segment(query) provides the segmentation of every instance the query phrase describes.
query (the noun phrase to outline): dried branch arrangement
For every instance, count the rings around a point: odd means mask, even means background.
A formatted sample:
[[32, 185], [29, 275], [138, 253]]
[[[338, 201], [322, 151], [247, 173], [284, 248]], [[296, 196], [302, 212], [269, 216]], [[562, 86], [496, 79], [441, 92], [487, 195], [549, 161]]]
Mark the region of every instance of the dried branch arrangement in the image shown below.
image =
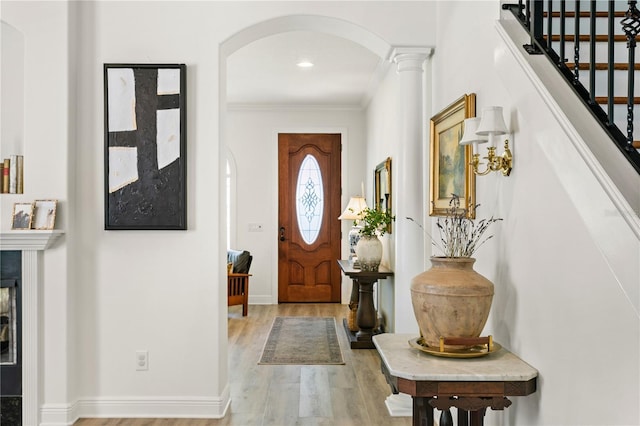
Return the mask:
[[[435, 239], [419, 224], [413, 219], [407, 216], [407, 219], [416, 223], [430, 237], [432, 244], [442, 252], [445, 257], [471, 257], [476, 251], [480, 247], [487, 241], [493, 237], [493, 235], [483, 236], [492, 223], [503, 220], [499, 218], [482, 219], [477, 223], [467, 217], [467, 209], [460, 208], [460, 197], [452, 193], [452, 198], [449, 203], [449, 207], [444, 217], [438, 217], [436, 224], [440, 235], [439, 242]], [[479, 204], [474, 206], [477, 210]]]

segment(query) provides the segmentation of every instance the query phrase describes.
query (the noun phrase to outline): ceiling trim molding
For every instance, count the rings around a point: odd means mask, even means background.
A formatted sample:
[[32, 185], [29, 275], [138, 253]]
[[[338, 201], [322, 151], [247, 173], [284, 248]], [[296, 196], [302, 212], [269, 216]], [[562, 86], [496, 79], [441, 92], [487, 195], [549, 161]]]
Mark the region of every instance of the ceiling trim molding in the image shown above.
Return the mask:
[[284, 111], [288, 112], [293, 111], [360, 111], [365, 108], [361, 105], [357, 104], [349, 105], [311, 104], [271, 104], [249, 103], [227, 103], [227, 111]]

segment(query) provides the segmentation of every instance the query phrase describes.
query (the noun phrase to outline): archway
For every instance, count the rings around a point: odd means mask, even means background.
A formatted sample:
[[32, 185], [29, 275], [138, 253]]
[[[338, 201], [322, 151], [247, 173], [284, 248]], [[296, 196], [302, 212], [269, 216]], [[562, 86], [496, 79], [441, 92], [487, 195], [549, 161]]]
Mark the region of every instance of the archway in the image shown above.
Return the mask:
[[[392, 51], [392, 46], [378, 36], [362, 27], [340, 19], [323, 16], [300, 15], [282, 17], [264, 21], [243, 29], [226, 40], [220, 45], [219, 56], [219, 164], [221, 182], [224, 182], [226, 166], [229, 122], [227, 93], [228, 75], [227, 59], [234, 53], [253, 42], [270, 36], [293, 31], [311, 31], [343, 38], [366, 48], [384, 61], [388, 61], [390, 55]], [[221, 204], [219, 208], [219, 228], [223, 230], [227, 223], [225, 206]], [[226, 253], [226, 240], [221, 237], [219, 242], [219, 253]], [[226, 294], [220, 298], [220, 311], [226, 314]], [[226, 187], [221, 186], [221, 201], [226, 199]], [[227, 359], [221, 360], [226, 367]], [[220, 276], [224, 275], [223, 271], [219, 271]], [[223, 320], [223, 324], [228, 323]]]
[[[220, 170], [225, 170], [228, 140], [228, 102], [227, 97], [228, 75], [228, 58], [234, 53], [251, 43], [258, 40], [284, 33], [298, 31], [306, 31], [315, 32], [344, 39], [367, 50], [380, 59], [382, 63], [388, 63], [388, 59], [392, 51], [392, 46], [375, 34], [359, 26], [340, 19], [323, 16], [298, 15], [276, 18], [258, 23], [242, 30], [223, 42], [220, 47], [219, 70], [220, 74], [219, 95], [220, 119], [220, 137], [219, 152]], [[220, 206], [221, 227], [226, 226], [224, 206]], [[332, 131], [339, 132], [343, 129], [333, 127]], [[313, 131], [323, 132], [316, 125]], [[220, 244], [221, 253], [225, 252], [224, 247]], [[343, 155], [345, 164], [349, 160]], [[226, 199], [226, 195], [222, 194], [221, 199]]]

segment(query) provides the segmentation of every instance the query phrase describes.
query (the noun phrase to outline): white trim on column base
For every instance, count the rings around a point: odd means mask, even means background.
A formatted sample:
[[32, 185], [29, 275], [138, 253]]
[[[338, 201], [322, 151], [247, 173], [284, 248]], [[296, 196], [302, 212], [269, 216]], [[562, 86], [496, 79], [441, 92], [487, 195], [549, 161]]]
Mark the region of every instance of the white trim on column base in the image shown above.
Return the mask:
[[77, 403], [75, 404], [44, 404], [41, 409], [41, 421], [40, 426], [71, 426], [79, 418], [77, 414]]
[[413, 406], [412, 399], [409, 395], [403, 394], [391, 394], [386, 398], [385, 403], [388, 410], [390, 416], [395, 417], [412, 417], [413, 412], [412, 407]]

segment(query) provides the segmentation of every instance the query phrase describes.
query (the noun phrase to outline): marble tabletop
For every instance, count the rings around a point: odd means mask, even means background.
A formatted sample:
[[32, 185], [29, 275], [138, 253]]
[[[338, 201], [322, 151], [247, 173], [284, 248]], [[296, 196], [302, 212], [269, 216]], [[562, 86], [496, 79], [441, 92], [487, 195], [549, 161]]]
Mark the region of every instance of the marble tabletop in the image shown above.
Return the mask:
[[409, 334], [401, 334], [383, 333], [373, 337], [374, 344], [391, 375], [397, 377], [417, 381], [527, 381], [538, 376], [538, 371], [512, 353], [503, 348], [496, 352], [479, 358], [446, 358], [430, 355], [410, 346], [409, 341], [417, 336]]

